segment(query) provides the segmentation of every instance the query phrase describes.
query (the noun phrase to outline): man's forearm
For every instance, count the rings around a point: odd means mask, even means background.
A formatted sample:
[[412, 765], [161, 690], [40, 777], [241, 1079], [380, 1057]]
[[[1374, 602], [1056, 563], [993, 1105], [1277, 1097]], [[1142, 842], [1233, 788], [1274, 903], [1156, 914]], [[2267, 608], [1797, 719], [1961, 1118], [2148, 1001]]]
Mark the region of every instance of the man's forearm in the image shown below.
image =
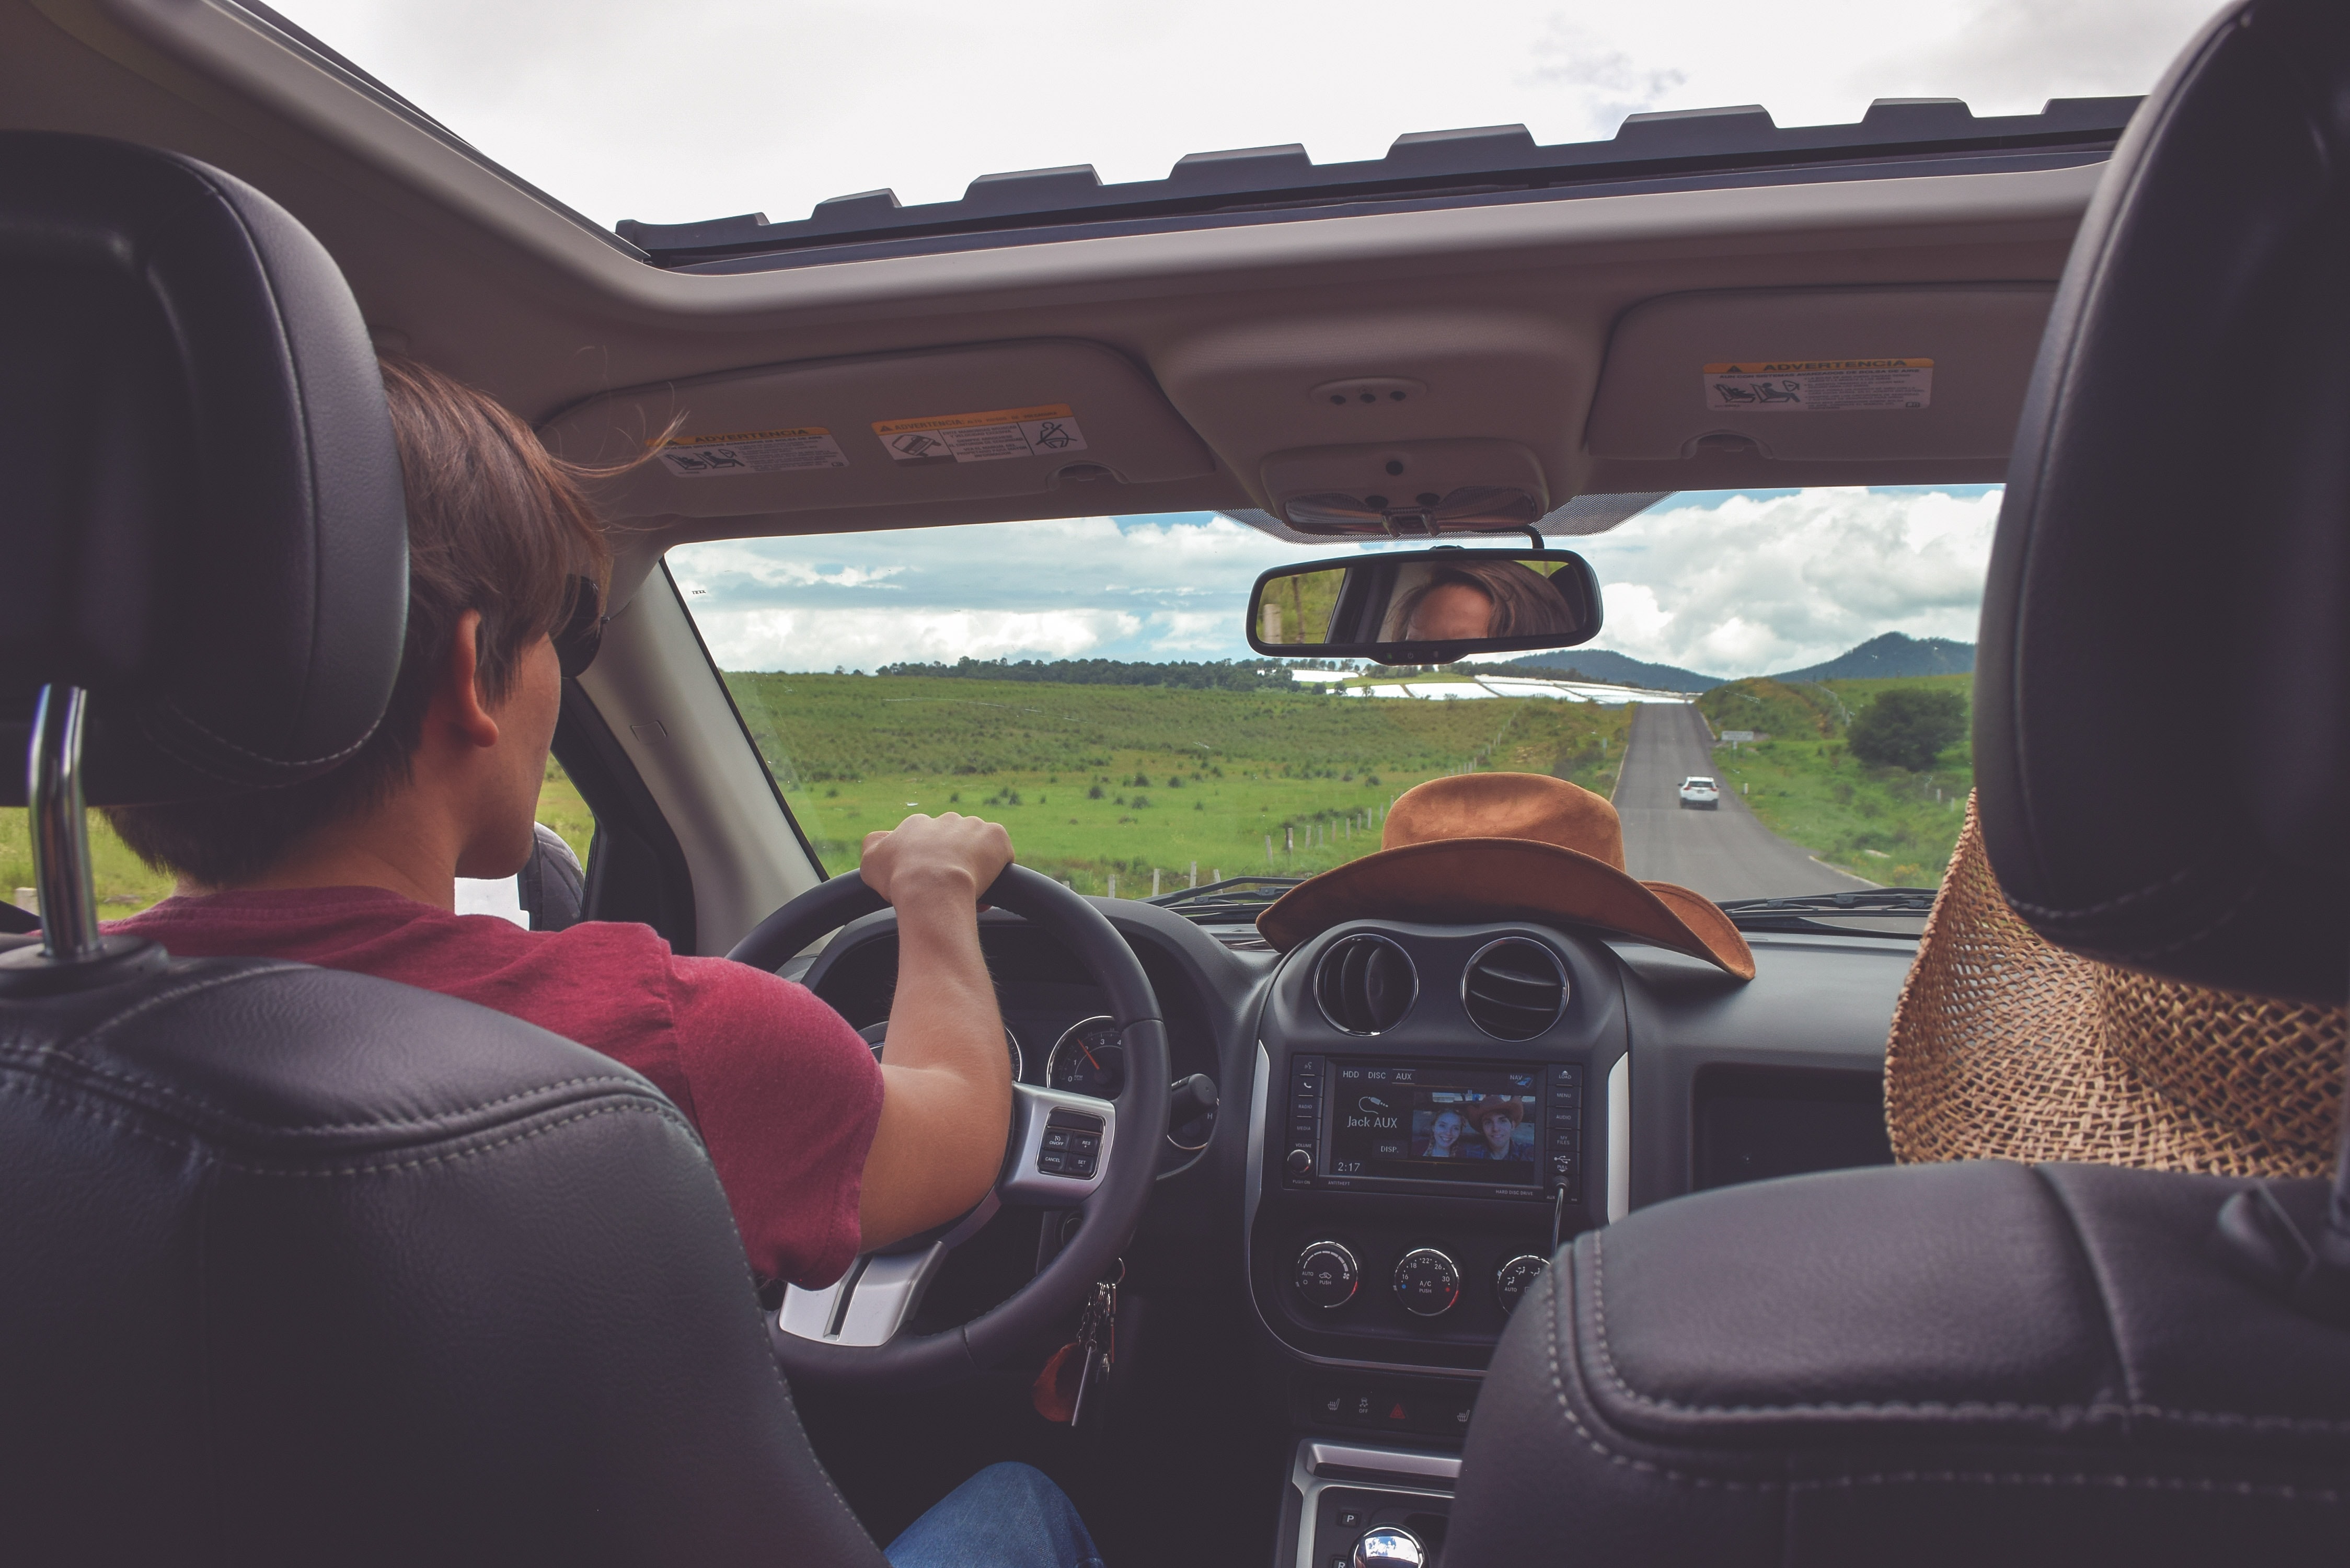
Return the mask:
[[975, 1115], [994, 1109], [988, 1120], [1000, 1131], [1009, 1113], [1010, 1071], [1001, 1017], [978, 938], [975, 890], [941, 882], [939, 887], [899, 890], [898, 978], [884, 1061], [893, 1068], [943, 1072], [964, 1081], [972, 1098], [970, 1109]]

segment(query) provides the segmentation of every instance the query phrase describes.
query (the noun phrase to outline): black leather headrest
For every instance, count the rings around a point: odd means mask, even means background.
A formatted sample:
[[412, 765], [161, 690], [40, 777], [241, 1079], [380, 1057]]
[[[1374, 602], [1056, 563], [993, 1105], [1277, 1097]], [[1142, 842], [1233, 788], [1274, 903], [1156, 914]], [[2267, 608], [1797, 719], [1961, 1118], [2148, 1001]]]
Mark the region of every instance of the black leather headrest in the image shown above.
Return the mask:
[[328, 253], [284, 210], [241, 182], [185, 158], [97, 138], [0, 132], [0, 803], [23, 802], [24, 749], [36, 693], [47, 682], [90, 690], [86, 789], [94, 805], [156, 800], [292, 783], [330, 768], [362, 743], [380, 718], [398, 671], [408, 593], [404, 501], [378, 365], [356, 304]]
[[2350, 971], [2350, 10], [2333, 0], [2253, 0], [2215, 19], [2136, 114], [2085, 221], [2054, 306], [2022, 422], [1991, 566], [1978, 661], [1975, 754], [1986, 846], [2018, 913], [2054, 941], [2084, 954], [2194, 983], [2324, 1002], [2342, 1002]]

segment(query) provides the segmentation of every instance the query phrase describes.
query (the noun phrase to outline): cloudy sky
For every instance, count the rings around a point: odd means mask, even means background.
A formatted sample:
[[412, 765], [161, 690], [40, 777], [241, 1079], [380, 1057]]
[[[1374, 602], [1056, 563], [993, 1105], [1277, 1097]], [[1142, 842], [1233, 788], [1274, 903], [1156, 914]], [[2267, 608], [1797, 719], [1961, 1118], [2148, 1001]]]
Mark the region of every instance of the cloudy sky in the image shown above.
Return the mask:
[[1760, 102], [1783, 124], [1851, 121], [1877, 97], [1961, 97], [1981, 113], [2035, 112], [2047, 98], [2143, 92], [2215, 5], [2212, 0], [1942, 0], [1929, 5], [1871, 0], [1192, 0], [1178, 6], [1089, 0], [1003, 7], [945, 0], [275, 0], [276, 7], [504, 164], [597, 220], [685, 221], [754, 211], [795, 220], [825, 197], [888, 187], [908, 203], [955, 199], [976, 174], [1092, 162], [1107, 182], [1161, 179], [1185, 152], [1299, 142], [1320, 162], [1378, 157], [1400, 132], [1523, 122], [1544, 143], [1607, 137], [1627, 112]]
[[[1519, 122], [1545, 143], [1607, 137], [1629, 112], [1760, 102], [1784, 125], [1852, 120], [1877, 97], [1960, 97], [1981, 113], [2035, 112], [2048, 98], [2145, 92], [2215, 0], [1193, 0], [1177, 7], [1096, 0], [993, 8], [949, 0], [274, 0], [277, 7], [507, 166], [596, 220], [681, 221], [755, 211], [789, 221], [827, 197], [888, 187], [908, 203], [956, 199], [977, 174], [1092, 162], [1106, 182], [1159, 180], [1185, 152], [1298, 142], [1321, 162], [1379, 157], [1401, 132]], [[818, 669], [963, 654], [1154, 658], [1238, 656], [1242, 598], [1254, 573], [1300, 552], [1222, 518], [1194, 516], [1078, 521], [835, 540], [704, 546], [674, 558], [721, 660], [731, 667]], [[1728, 676], [1797, 667], [1886, 630], [1971, 639], [1997, 495], [1978, 488], [1933, 493], [1847, 492], [1683, 497], [1587, 545], [1607, 593], [1601, 647]]]
[[[1257, 573], [1308, 553], [1224, 517], [1192, 514], [1157, 517], [1095, 518], [694, 545], [671, 553], [671, 565], [722, 668], [816, 670], [972, 657], [1215, 659], [1250, 656], [1242, 630], [1247, 591]], [[1999, 493], [1992, 486], [1922, 491], [1825, 490], [1679, 496], [1600, 536], [1571, 543], [1592, 561], [1603, 585], [1607, 626], [1594, 646], [1721, 676], [1768, 673], [1820, 661], [1885, 630], [1972, 640]], [[1315, 554], [1336, 561], [1356, 552], [1345, 548]]]

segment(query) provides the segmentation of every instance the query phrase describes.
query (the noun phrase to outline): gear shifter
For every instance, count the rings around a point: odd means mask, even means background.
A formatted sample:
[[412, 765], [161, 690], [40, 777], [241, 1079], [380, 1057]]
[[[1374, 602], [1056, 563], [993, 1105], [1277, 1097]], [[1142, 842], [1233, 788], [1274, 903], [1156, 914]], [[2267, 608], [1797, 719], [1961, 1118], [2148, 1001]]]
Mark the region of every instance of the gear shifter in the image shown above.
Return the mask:
[[1357, 1542], [1351, 1555], [1351, 1568], [1422, 1568], [1426, 1559], [1421, 1542], [1411, 1532], [1388, 1524], [1367, 1531]]

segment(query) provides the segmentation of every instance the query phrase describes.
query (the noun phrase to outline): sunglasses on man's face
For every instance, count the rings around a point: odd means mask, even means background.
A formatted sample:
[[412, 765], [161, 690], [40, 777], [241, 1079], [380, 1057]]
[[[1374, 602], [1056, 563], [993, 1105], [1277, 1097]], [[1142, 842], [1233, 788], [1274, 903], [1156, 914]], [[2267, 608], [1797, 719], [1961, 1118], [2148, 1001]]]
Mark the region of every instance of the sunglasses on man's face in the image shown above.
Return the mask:
[[582, 576], [570, 578], [571, 612], [566, 622], [552, 634], [551, 639], [556, 652], [561, 674], [567, 679], [577, 679], [591, 665], [599, 649], [605, 625], [608, 618], [602, 613], [601, 597], [596, 582]]

